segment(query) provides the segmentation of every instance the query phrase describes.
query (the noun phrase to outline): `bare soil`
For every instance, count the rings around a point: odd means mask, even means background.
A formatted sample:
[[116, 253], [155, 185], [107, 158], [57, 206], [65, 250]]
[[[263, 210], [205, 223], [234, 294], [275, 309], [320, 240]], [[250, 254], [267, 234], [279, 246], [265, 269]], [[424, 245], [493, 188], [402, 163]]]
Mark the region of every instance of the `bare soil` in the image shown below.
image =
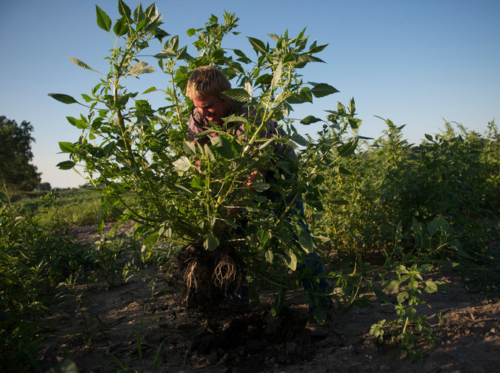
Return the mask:
[[[394, 307], [382, 306], [376, 300], [369, 308], [356, 308], [345, 314], [335, 311], [334, 321], [325, 325], [328, 332], [327, 338], [315, 338], [305, 327], [310, 317], [304, 297], [299, 293], [289, 295], [283, 312], [277, 317], [271, 316], [269, 303], [273, 296], [272, 289], [261, 296], [261, 306], [250, 313], [241, 314], [222, 306], [219, 313], [210, 316], [186, 309], [178, 282], [169, 280], [158, 270], [149, 270], [143, 275], [134, 277], [127, 282], [106, 290], [82, 285], [83, 297], [90, 340], [86, 336], [82, 317], [77, 315], [78, 307], [76, 303], [54, 302], [51, 316], [42, 321], [47, 330], [52, 333], [45, 348], [40, 352], [39, 361], [44, 369], [55, 367], [69, 357], [76, 365], [81, 373], [123, 371], [127, 366], [140, 372], [410, 372], [500, 372], [500, 295], [468, 291], [454, 274], [436, 274], [433, 279], [447, 282], [450, 286], [446, 292], [424, 295], [429, 307], [420, 308], [419, 312], [426, 312], [439, 340], [435, 347], [423, 346], [427, 356], [422, 364], [409, 364], [401, 358], [399, 349], [377, 343], [368, 333], [371, 325], [382, 319], [390, 320], [395, 317]], [[73, 232], [83, 246], [95, 233], [95, 227], [79, 227]], [[151, 284], [152, 276], [162, 279]]]

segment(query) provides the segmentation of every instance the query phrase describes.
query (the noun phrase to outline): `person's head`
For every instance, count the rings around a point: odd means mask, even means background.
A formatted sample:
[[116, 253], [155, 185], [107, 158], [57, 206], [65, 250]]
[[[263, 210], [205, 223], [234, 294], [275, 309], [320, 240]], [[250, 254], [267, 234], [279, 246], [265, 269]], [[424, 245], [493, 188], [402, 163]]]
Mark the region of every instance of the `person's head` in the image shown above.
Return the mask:
[[203, 66], [193, 72], [190, 77], [187, 85], [186, 96], [192, 100], [197, 111], [205, 118], [210, 121], [218, 124], [222, 124], [222, 118], [229, 115], [232, 105], [231, 100], [223, 96], [222, 92], [231, 88], [231, 84], [225, 75], [217, 68], [210, 66]]

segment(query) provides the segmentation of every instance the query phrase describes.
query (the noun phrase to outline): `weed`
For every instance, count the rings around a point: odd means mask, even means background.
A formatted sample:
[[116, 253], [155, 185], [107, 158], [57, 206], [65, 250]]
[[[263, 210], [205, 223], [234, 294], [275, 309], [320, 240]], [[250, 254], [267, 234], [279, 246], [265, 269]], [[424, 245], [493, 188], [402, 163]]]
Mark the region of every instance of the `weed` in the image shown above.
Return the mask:
[[82, 317], [85, 333], [87, 340], [91, 339], [88, 322], [87, 308], [85, 306], [82, 300], [83, 292], [78, 289], [77, 281], [80, 273], [76, 273], [71, 275], [64, 281], [60, 283], [57, 287], [60, 291], [57, 296], [59, 298], [66, 298], [76, 302], [76, 317]]

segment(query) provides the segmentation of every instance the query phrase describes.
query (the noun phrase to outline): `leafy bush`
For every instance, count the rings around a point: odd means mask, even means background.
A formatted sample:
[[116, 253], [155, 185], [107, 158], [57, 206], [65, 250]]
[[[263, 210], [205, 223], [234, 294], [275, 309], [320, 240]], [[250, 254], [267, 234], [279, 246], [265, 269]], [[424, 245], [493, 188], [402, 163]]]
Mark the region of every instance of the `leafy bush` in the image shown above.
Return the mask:
[[[321, 218], [313, 221], [317, 230], [330, 237], [336, 248], [342, 253], [350, 255], [358, 251], [363, 254], [385, 251], [394, 241], [396, 228], [400, 222], [405, 231], [410, 232], [414, 219], [425, 224], [431, 221], [438, 215], [443, 215], [456, 230], [468, 233], [461, 236], [462, 246], [481, 253], [489, 236], [496, 234], [485, 221], [480, 221], [481, 231], [477, 231], [476, 222], [484, 217], [494, 218], [496, 200], [491, 196], [499, 191], [495, 184], [499, 173], [497, 158], [493, 157], [498, 141], [493, 137], [483, 138], [477, 134], [465, 132], [463, 136], [456, 136], [449, 125], [446, 135], [426, 135], [426, 140], [418, 146], [414, 146], [403, 139], [402, 130], [404, 126], [397, 127], [390, 120], [386, 120], [388, 127], [383, 136], [373, 142], [359, 145], [354, 156], [341, 161], [342, 173], [327, 173], [323, 175], [329, 186], [328, 191], [323, 194], [322, 204], [327, 207]], [[405, 245], [409, 251], [414, 242], [412, 237], [408, 237]], [[489, 131], [494, 133], [496, 128], [492, 122]]]
[[[193, 57], [187, 53], [187, 46], [181, 47], [177, 36], [166, 39], [168, 34], [161, 29], [162, 17], [153, 4], [144, 10], [140, 4], [133, 12], [120, 0], [118, 8], [121, 18], [113, 24], [109, 16], [97, 7], [97, 24], [116, 40], [109, 57], [111, 69], [89, 93], [81, 96], [91, 110], [79, 118], [67, 118], [71, 124], [83, 131], [77, 142], [60, 142], [60, 149], [71, 157], [58, 166], [64, 169], [82, 166], [89, 183], [104, 186], [103, 195], [108, 208], [123, 206], [124, 210], [121, 221], [132, 219], [139, 223], [137, 234], [146, 236], [146, 245], [153, 245], [162, 239], [182, 244], [193, 244], [209, 251], [236, 249], [244, 260], [256, 286], [263, 280], [279, 284], [283, 290], [296, 287], [296, 279], [286, 275], [289, 269], [296, 270], [305, 260], [306, 253], [314, 252], [314, 244], [300, 215], [293, 213], [301, 195], [318, 200], [320, 179], [318, 173], [329, 168], [337, 159], [329, 149], [354, 149], [356, 140], [345, 141], [341, 136], [334, 136], [338, 124], [334, 114], [324, 122], [324, 132], [318, 141], [307, 140], [298, 134], [291, 120], [285, 119], [295, 104], [309, 103], [336, 92], [336, 88], [324, 83], [305, 83], [299, 71], [310, 63], [322, 61], [315, 56], [327, 46], [314, 42], [307, 48], [308, 38], [302, 31], [297, 37], [270, 35], [273, 45], [251, 37], [247, 38], [258, 57], [254, 62], [240, 50], [223, 49], [223, 38], [235, 29], [238, 18], [225, 12], [222, 23], [213, 15], [203, 29], [188, 29], [188, 35], [197, 37], [194, 43], [199, 56]], [[248, 110], [249, 116], [233, 115], [225, 119], [224, 129], [215, 127], [209, 131], [218, 134], [206, 145], [195, 145], [187, 138], [187, 127], [192, 106], [184, 91], [191, 72], [204, 65], [218, 66], [238, 86], [223, 93]], [[170, 83], [162, 89], [152, 87], [143, 93], [163, 92], [166, 100], [165, 106], [155, 109], [136, 92], [129, 92], [125, 87], [125, 80], [156, 71], [139, 57], [154, 38], [163, 43], [163, 49], [154, 55], [155, 61]], [[291, 135], [262, 139], [261, 135], [271, 120], [281, 123]], [[257, 180], [251, 187], [259, 193], [249, 195], [247, 181], [254, 172], [263, 169], [275, 177]], [[272, 147], [286, 145], [300, 154], [296, 160], [277, 156]], [[50, 94], [54, 98], [66, 104], [78, 103], [75, 98], [62, 94]], [[352, 109], [350, 116], [341, 119], [346, 127], [358, 126]], [[227, 130], [236, 124], [245, 126], [245, 138]], [[301, 122], [307, 125], [321, 120], [309, 115]], [[70, 58], [72, 62], [85, 69], [94, 70], [82, 61]], [[322, 209], [318, 201], [315, 208]]]

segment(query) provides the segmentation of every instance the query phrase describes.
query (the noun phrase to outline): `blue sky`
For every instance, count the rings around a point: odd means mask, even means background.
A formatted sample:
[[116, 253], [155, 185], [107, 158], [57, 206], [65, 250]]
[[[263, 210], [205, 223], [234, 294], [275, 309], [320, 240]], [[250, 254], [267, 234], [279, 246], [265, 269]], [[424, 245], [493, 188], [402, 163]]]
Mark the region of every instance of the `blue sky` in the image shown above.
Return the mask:
[[[286, 29], [294, 37], [305, 27], [311, 41], [330, 45], [319, 55], [326, 63], [305, 68], [304, 80], [329, 83], [341, 91], [306, 107], [302, 106], [293, 116], [304, 117], [310, 114], [323, 117], [323, 110], [335, 109], [338, 101], [347, 104], [351, 97], [355, 98], [359, 118], [363, 120], [360, 135], [377, 138], [387, 126], [374, 115], [390, 119], [397, 125], [406, 124], [404, 135], [411, 143], [419, 143], [426, 133], [435, 134], [444, 127], [444, 119], [460, 123], [469, 129], [484, 133], [488, 122], [500, 116], [500, 1], [476, 0], [472, 1], [450, 0], [397, 1], [349, 0], [302, 1], [284, 0], [243, 2], [234, 0], [206, 1], [195, 0], [190, 2], [156, 1], [157, 8], [164, 16], [163, 29], [173, 35], [179, 34], [181, 46], [195, 41], [184, 32], [191, 27], [202, 27], [212, 13], [220, 18], [225, 10], [238, 16], [240, 36], [229, 38], [227, 46], [244, 50], [250, 57], [254, 57], [246, 35], [269, 42], [268, 33], [282, 34]], [[42, 179], [58, 187], [73, 187], [83, 184], [84, 180], [73, 171], [60, 171], [54, 166], [67, 158], [59, 150], [58, 141], [76, 141], [81, 132], [69, 124], [65, 117], [86, 114], [86, 109], [76, 105], [64, 105], [48, 97], [47, 93], [65, 93], [79, 99], [82, 93], [88, 93], [99, 80], [99, 75], [78, 67], [68, 60], [67, 56], [78, 58], [100, 72], [107, 72], [107, 64], [104, 58], [113, 45], [108, 34], [97, 27], [95, 20], [95, 4], [99, 5], [114, 21], [118, 18], [117, 1], [45, 0], [19, 0], [0, 2], [0, 114], [18, 122], [29, 121], [35, 127], [34, 162], [42, 173]], [[161, 86], [165, 81], [159, 72], [142, 78], [138, 87]], [[318, 130], [313, 125], [303, 128], [300, 132], [313, 134]], [[139, 1], [125, 1], [133, 10]], [[143, 2], [144, 8], [151, 3]]]

